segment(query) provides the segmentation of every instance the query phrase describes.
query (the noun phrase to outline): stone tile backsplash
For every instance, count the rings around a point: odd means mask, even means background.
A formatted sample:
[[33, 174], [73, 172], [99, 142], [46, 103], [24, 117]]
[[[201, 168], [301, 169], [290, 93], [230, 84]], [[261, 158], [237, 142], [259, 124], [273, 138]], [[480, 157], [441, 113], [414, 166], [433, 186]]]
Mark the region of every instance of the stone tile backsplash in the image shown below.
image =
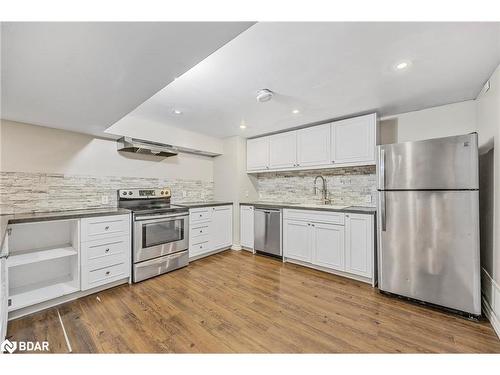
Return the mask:
[[[172, 188], [172, 202], [209, 200], [213, 200], [213, 182], [197, 180], [187, 180], [160, 178], [70, 175], [42, 173], [6, 172], [0, 172], [0, 213], [5, 214], [29, 212], [40, 212], [79, 209], [117, 207], [117, 190], [127, 188], [147, 188], [168, 187]], [[102, 200], [103, 196], [107, 197], [108, 202], [103, 205]]]
[[[376, 166], [363, 166], [361, 167], [339, 168], [308, 171], [280, 172], [275, 172], [261, 173], [257, 175], [257, 187], [259, 195], [259, 200], [265, 201], [286, 202], [294, 202], [306, 204], [313, 204], [321, 202], [321, 192], [314, 196], [313, 189], [315, 176], [321, 175], [326, 179], [328, 191], [332, 200], [332, 204], [339, 205], [358, 205], [376, 207]], [[321, 187], [321, 181], [318, 179], [318, 187]]]

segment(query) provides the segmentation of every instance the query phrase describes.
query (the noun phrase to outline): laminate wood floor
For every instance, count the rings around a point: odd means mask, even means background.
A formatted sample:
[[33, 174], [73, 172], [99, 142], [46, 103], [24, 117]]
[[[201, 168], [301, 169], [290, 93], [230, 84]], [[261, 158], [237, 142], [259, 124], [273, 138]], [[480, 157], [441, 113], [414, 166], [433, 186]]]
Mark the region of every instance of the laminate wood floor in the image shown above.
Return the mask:
[[189, 267], [133, 285], [123, 285], [10, 322], [8, 328], [8, 337], [13, 340], [48, 340], [52, 352], [68, 352], [58, 314], [59, 310], [73, 352], [86, 353], [329, 353], [463, 352], [467, 353], [500, 352], [500, 342], [488, 321], [475, 322], [383, 295], [367, 284], [273, 259], [244, 252], [227, 251], [191, 263]]

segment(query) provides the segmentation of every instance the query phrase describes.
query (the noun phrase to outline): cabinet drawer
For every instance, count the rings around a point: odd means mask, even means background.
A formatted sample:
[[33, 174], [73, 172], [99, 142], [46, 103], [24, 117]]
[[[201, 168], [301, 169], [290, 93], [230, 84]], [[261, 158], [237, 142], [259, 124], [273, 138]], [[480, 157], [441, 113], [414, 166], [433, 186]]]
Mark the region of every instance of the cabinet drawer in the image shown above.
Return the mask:
[[196, 244], [192, 244], [189, 248], [189, 255], [190, 257], [207, 252], [211, 251], [210, 242], [208, 241], [207, 241], [200, 243]]
[[129, 236], [123, 236], [114, 238], [91, 241], [84, 243], [82, 247], [82, 263], [87, 265], [88, 270], [93, 270], [113, 265], [119, 263], [126, 262], [131, 253], [131, 244]]
[[86, 278], [86, 285], [82, 285], [82, 289], [88, 289], [115, 281], [129, 276], [129, 272], [128, 267], [126, 263], [122, 263], [100, 269], [89, 271]]
[[190, 227], [190, 235], [194, 240], [194, 238], [206, 235], [210, 234], [209, 233], [209, 227], [208, 223], [204, 223], [206, 224], [198, 225], [194, 225]]
[[82, 241], [88, 241], [96, 239], [114, 237], [128, 235], [130, 230], [130, 215], [118, 215], [116, 216], [108, 216], [82, 219], [81, 223]]
[[202, 243], [209, 242], [210, 240], [210, 236], [208, 235], [203, 235], [199, 236], [191, 238], [190, 245], [197, 245]]
[[211, 219], [212, 213], [212, 209], [210, 208], [203, 208], [201, 209], [194, 209], [190, 210], [190, 223], [194, 223], [198, 222], [207, 221]]
[[288, 219], [305, 221], [312, 222], [321, 222], [340, 225], [344, 225], [344, 213], [340, 212], [323, 211], [305, 210], [285, 209], [283, 213], [284, 219]]

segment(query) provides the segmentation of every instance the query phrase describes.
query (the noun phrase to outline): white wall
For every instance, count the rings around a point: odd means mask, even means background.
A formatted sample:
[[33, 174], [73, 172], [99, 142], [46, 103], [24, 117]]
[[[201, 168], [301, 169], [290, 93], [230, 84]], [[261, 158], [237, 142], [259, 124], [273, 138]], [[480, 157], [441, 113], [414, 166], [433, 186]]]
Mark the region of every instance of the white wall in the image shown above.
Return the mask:
[[500, 150], [494, 150], [500, 146], [500, 65], [490, 79], [490, 90], [477, 99], [477, 117], [480, 152], [480, 193], [481, 215], [481, 262], [483, 269], [482, 288], [486, 299], [497, 317], [497, 329], [499, 329], [500, 315], [500, 230], [499, 226], [500, 222]]
[[181, 179], [191, 179], [207, 181], [213, 181], [213, 158], [184, 154], [164, 159], [148, 156], [117, 152], [116, 142], [112, 140], [99, 138], [79, 133], [27, 124], [1, 120], [0, 125], [0, 139], [1, 157], [0, 170], [8, 172], [28, 172], [57, 173], [81, 175], [139, 177], [163, 177]]
[[237, 136], [227, 138], [223, 140], [223, 155], [219, 156], [214, 159], [214, 196], [216, 200], [229, 201], [233, 201], [233, 243], [237, 249], [240, 244], [240, 214], [239, 203], [245, 201], [252, 201], [257, 199], [258, 195], [255, 185], [256, 181], [254, 176], [247, 175], [246, 170], [246, 139]]
[[476, 102], [472, 100], [430, 108], [418, 111], [410, 112], [381, 118], [381, 128], [389, 127], [389, 123], [393, 124], [396, 119], [396, 129], [391, 129], [397, 132], [396, 138], [398, 142], [414, 141], [433, 138], [464, 134], [477, 131], [476, 108]]
[[146, 140], [169, 144], [180, 147], [185, 147], [205, 151], [216, 153], [222, 153], [223, 147], [223, 142], [221, 139], [209, 136], [199, 133], [166, 124], [153, 121], [136, 116], [128, 115], [107, 129], [106, 133], [124, 136], [128, 136]]

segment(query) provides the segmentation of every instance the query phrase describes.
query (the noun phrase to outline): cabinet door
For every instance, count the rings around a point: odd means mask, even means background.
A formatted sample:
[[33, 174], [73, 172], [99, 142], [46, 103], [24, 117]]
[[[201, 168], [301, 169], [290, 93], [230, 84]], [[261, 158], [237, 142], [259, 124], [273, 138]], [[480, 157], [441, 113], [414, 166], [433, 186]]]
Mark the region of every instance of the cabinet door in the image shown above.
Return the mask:
[[230, 247], [232, 244], [232, 206], [218, 206], [210, 208], [213, 210], [211, 226], [210, 231], [210, 246], [211, 250], [215, 250], [226, 247]]
[[300, 221], [288, 220], [284, 220], [283, 239], [283, 251], [285, 257], [306, 262], [311, 262], [310, 228], [310, 223]]
[[254, 246], [254, 213], [253, 206], [240, 206], [240, 241], [241, 245], [252, 250]]
[[6, 336], [7, 325], [8, 311], [8, 277], [7, 258], [0, 258], [0, 342], [3, 342]]
[[337, 270], [343, 271], [345, 267], [344, 260], [344, 226], [338, 225], [316, 223], [312, 223], [312, 236], [313, 258], [313, 263], [316, 265], [326, 267]]
[[264, 137], [248, 140], [247, 141], [247, 170], [263, 170], [269, 168], [269, 137]]
[[330, 124], [326, 124], [303, 129], [297, 131], [297, 163], [299, 167], [326, 165], [327, 164], [331, 164], [330, 149], [331, 149], [330, 134]]
[[371, 164], [375, 164], [376, 134], [376, 114], [370, 114], [372, 115], [362, 116], [335, 122], [331, 124], [332, 160], [335, 164], [351, 164], [356, 165]]
[[345, 214], [345, 221], [346, 249], [346, 266], [345, 271], [354, 274], [370, 278], [372, 274], [374, 250], [374, 240], [373, 217], [372, 215], [355, 214]]
[[297, 144], [296, 131], [292, 131], [269, 136], [269, 169], [290, 168], [296, 166], [297, 155], [296, 148]]

